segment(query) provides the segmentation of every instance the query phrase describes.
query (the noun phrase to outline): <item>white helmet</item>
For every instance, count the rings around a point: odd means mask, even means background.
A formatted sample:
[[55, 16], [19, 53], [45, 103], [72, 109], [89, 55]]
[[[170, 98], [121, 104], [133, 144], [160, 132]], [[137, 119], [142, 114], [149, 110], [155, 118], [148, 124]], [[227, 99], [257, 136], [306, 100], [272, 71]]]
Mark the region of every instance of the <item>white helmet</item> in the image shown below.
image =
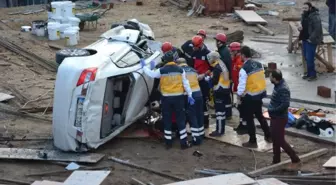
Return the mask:
[[220, 58], [220, 57], [219, 53], [215, 51], [211, 51], [207, 56], [207, 58], [210, 64], [211, 64], [219, 60]]

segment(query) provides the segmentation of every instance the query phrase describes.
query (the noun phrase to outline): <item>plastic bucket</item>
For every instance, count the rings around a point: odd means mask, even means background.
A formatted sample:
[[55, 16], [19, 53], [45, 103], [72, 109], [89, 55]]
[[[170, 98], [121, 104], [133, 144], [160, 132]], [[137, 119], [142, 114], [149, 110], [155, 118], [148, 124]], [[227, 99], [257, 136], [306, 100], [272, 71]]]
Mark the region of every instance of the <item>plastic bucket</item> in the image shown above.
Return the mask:
[[49, 40], [59, 40], [60, 38], [60, 24], [58, 23], [53, 22], [49, 22], [48, 25], [48, 34]]
[[45, 35], [45, 25], [38, 25], [35, 29], [35, 34], [40, 37], [44, 37]]
[[63, 17], [74, 17], [74, 13], [75, 11], [74, 7], [75, 7], [73, 3], [70, 1], [64, 1], [63, 4], [62, 9]]
[[74, 27], [78, 27], [80, 22], [80, 19], [76, 17], [69, 17], [68, 20], [70, 24]]
[[77, 31], [77, 41], [81, 40], [80, 39], [80, 35], [79, 34], [80, 28], [78, 27], [69, 27], [68, 30], [73, 30]]
[[65, 29], [66, 30], [72, 25], [65, 23], [67, 24], [60, 24], [60, 38], [65, 38], [64, 31], [65, 33]]
[[24, 32], [30, 32], [31, 30], [31, 26], [21, 26], [21, 31]]
[[69, 30], [65, 30], [65, 34], [64, 32], [65, 36], [66, 44], [68, 46], [74, 46], [78, 44], [77, 35], [78, 31], [71, 29]]
[[52, 18], [58, 17], [62, 17], [62, 10], [63, 2], [51, 2], [52, 12], [53, 13]]
[[36, 21], [32, 21], [32, 34], [36, 34], [37, 25], [38, 26], [42, 26], [40, 25], [44, 26], [45, 25], [45, 21], [41, 20], [34, 20]]

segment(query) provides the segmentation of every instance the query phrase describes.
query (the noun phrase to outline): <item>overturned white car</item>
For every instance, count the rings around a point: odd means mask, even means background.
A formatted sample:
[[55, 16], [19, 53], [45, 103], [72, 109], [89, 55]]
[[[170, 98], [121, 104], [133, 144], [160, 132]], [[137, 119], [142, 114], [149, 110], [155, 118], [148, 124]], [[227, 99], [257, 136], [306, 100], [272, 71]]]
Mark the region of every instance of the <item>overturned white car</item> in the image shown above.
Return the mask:
[[159, 45], [155, 44], [154, 39], [154, 35], [150, 27], [133, 19], [122, 25], [114, 25], [112, 29], [102, 34], [100, 39], [94, 43], [82, 49], [65, 49], [58, 52], [55, 59], [60, 63], [58, 70], [55, 84], [53, 113], [53, 131], [54, 145], [58, 148], [64, 151], [74, 151], [78, 152], [85, 151], [96, 148], [110, 140], [133, 123], [146, 115], [148, 108], [148, 101], [154, 85], [154, 80], [144, 74], [140, 64], [140, 59], [144, 58], [148, 63], [153, 60], [158, 64], [161, 62]]

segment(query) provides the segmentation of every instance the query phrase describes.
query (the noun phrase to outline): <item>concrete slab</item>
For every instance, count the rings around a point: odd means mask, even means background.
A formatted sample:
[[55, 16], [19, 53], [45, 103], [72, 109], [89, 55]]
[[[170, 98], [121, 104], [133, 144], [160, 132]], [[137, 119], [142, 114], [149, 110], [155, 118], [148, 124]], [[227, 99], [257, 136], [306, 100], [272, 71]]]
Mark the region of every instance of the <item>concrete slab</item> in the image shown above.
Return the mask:
[[[206, 138], [214, 139], [215, 140], [233, 145], [240, 147], [242, 147], [242, 143], [246, 142], [249, 140], [249, 136], [247, 135], [239, 135], [234, 131], [232, 127], [228, 126], [225, 127], [225, 133], [223, 136], [219, 137], [210, 137], [209, 134], [216, 129], [216, 125], [214, 124], [212, 124], [208, 127], [210, 128], [206, 130], [205, 135]], [[264, 140], [264, 136], [258, 134], [256, 135], [258, 144], [258, 148], [250, 148], [255, 151], [264, 152], [268, 151], [272, 149], [272, 143], [268, 143]]]
[[241, 185], [254, 184], [256, 181], [251, 178], [247, 176], [242, 173], [230, 173], [232, 174], [217, 175], [217, 176], [201, 178], [185, 181], [178, 182], [169, 184], [166, 185], [212, 185], [221, 184], [226, 185], [224, 184], [231, 185]]

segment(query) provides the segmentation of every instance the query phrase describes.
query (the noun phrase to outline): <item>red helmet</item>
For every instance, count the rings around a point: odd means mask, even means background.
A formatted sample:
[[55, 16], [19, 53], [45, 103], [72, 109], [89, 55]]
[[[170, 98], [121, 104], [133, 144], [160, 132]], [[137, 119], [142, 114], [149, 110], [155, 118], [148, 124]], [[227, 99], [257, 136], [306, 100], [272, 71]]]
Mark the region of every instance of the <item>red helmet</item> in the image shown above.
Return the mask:
[[218, 33], [215, 38], [215, 39], [224, 43], [226, 43], [227, 39], [227, 36], [223, 33]]
[[232, 42], [229, 46], [230, 50], [233, 51], [239, 51], [241, 47], [241, 44], [238, 42]]
[[205, 30], [201, 29], [197, 32], [197, 35], [204, 36], [202, 37], [206, 38], [206, 34]]
[[173, 47], [171, 43], [169, 42], [164, 42], [162, 45], [161, 49], [163, 53], [165, 53], [169, 51], [173, 50]]
[[203, 42], [203, 38], [201, 36], [197, 35], [192, 38], [192, 43], [194, 47], [199, 48], [202, 46]]

